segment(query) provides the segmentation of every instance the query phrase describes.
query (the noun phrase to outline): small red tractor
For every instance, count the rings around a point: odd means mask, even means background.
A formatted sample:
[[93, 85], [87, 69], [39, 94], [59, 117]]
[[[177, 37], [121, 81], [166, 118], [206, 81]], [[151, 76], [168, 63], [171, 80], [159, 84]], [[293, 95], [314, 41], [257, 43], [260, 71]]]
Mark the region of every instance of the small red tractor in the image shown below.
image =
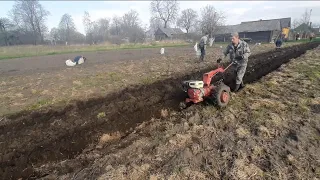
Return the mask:
[[235, 62], [231, 63], [225, 68], [223, 68], [220, 64], [221, 62], [221, 58], [217, 60], [218, 66], [218, 68], [209, 72], [204, 74], [203, 76], [203, 80], [201, 81], [193, 80], [183, 81], [182, 85], [183, 91], [187, 92], [188, 97], [184, 100], [186, 101], [180, 103], [180, 109], [183, 109], [189, 106], [193, 103], [195, 104], [197, 103], [202, 102], [207, 99], [212, 101], [213, 103], [219, 107], [225, 107], [228, 103], [230, 99], [230, 87], [224, 84], [222, 78], [213, 84], [211, 84], [212, 78], [213, 78], [219, 74], [223, 73], [235, 63]]

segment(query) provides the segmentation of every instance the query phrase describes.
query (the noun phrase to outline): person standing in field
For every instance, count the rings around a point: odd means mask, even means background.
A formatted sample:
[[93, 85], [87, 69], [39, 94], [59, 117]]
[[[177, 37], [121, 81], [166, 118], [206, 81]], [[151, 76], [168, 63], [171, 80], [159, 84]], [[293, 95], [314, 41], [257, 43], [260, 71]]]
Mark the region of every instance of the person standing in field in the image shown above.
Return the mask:
[[229, 53], [230, 59], [233, 63], [234, 61], [236, 65], [235, 74], [236, 72], [236, 86], [234, 91], [236, 92], [245, 87], [243, 82], [243, 78], [245, 74], [247, 66], [249, 55], [250, 57], [251, 53], [249, 46], [245, 41], [241, 40], [240, 41], [239, 34], [236, 32], [232, 34], [231, 43], [232, 41], [232, 43], [228, 45], [224, 52], [225, 58]]
[[200, 39], [199, 46], [201, 53], [200, 57], [200, 61], [204, 61], [205, 52], [207, 45], [209, 34], [210, 33], [205, 33], [205, 35]]
[[297, 33], [296, 36], [296, 41], [298, 41], [299, 37], [299, 33]]
[[309, 39], [311, 42], [314, 37], [316, 35], [312, 32], [311, 31]]

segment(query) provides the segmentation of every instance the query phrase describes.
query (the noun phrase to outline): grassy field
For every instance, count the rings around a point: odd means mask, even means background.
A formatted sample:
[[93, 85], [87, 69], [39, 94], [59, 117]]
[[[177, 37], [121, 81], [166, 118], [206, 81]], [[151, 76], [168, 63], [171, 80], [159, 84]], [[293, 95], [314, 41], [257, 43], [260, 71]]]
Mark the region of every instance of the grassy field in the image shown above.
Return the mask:
[[32, 45], [18, 46], [0, 47], [0, 60], [5, 59], [19, 58], [26, 57], [40, 56], [49, 55], [64, 54], [78, 52], [92, 52], [112, 50], [125, 49], [134, 49], [149, 48], [172, 47], [180, 47], [189, 45], [190, 44], [182, 41], [176, 41], [174, 42], [159, 42], [139, 44], [131, 44], [113, 45], [109, 44], [99, 45], [68, 45], [70, 46], [60, 45], [53, 46], [47, 45], [42, 45], [34, 46]]

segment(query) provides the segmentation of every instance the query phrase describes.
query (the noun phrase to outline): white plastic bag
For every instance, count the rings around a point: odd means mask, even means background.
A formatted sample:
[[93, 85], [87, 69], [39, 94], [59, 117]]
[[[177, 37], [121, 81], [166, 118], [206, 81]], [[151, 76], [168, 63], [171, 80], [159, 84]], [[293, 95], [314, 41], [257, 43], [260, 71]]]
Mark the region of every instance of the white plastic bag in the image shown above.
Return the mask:
[[78, 64], [83, 64], [84, 63], [84, 59], [82, 58], [80, 58], [78, 62]]
[[201, 51], [199, 50], [197, 51], [196, 52], [196, 56], [199, 57], [200, 57], [201, 53]]
[[65, 62], [67, 66], [75, 66], [77, 64], [69, 59], [67, 60], [65, 61], [67, 62]]
[[194, 47], [195, 52], [199, 51], [198, 50], [198, 44], [196, 43]]
[[165, 52], [164, 48], [161, 48], [160, 53], [160, 54], [164, 54], [164, 50]]
[[211, 38], [210, 37], [209, 42], [210, 47], [212, 47], [213, 43], [215, 39], [216, 38]]

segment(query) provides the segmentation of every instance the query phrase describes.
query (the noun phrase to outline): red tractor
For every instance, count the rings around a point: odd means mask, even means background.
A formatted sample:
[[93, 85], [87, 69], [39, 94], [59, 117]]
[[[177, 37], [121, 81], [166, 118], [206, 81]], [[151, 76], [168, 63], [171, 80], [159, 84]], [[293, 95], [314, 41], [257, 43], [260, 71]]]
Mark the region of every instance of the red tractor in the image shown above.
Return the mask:
[[224, 68], [220, 65], [221, 61], [221, 59], [216, 60], [218, 64], [218, 68], [209, 72], [204, 74], [203, 76], [203, 80], [202, 81], [192, 80], [184, 81], [182, 85], [183, 91], [187, 92], [188, 97], [184, 100], [186, 101], [180, 103], [180, 108], [183, 109], [187, 107], [193, 103], [195, 104], [203, 101], [207, 99], [212, 101], [219, 107], [225, 107], [228, 103], [230, 99], [230, 87], [224, 84], [222, 78], [213, 84], [211, 84], [211, 82], [212, 78], [213, 78], [219, 74], [223, 73], [235, 63], [236, 62], [234, 62], [230, 64], [225, 68]]

